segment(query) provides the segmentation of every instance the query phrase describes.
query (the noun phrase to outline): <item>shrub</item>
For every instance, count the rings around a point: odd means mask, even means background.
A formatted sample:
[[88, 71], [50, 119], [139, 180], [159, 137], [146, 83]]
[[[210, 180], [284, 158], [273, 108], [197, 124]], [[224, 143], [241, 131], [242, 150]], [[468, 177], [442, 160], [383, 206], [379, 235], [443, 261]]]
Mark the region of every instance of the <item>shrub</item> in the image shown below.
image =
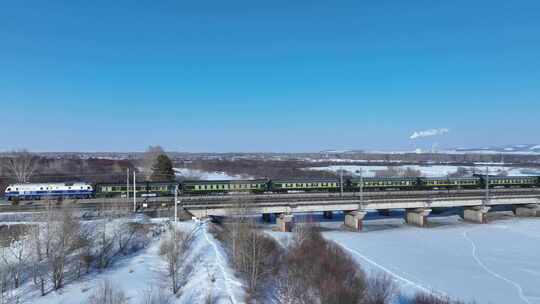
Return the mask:
[[128, 302], [126, 297], [123, 291], [115, 286], [108, 280], [105, 280], [100, 283], [95, 291], [88, 300], [88, 304], [127, 304]]

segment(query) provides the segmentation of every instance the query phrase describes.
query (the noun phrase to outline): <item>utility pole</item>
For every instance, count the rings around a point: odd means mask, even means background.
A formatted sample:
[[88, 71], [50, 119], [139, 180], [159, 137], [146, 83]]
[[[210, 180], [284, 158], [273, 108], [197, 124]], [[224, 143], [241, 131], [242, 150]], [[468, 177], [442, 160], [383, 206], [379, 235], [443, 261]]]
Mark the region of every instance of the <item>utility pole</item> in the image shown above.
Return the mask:
[[126, 181], [126, 198], [129, 199], [129, 191], [130, 193], [129, 188], [129, 168], [126, 168], [126, 178], [127, 176]]
[[344, 169], [340, 168], [340, 195], [343, 196], [343, 170]]
[[360, 201], [359, 210], [362, 210], [363, 208], [363, 170], [361, 167], [360, 172]]
[[178, 217], [178, 185], [177, 183], [175, 186], [174, 204], [174, 221], [176, 224]]
[[485, 192], [485, 200], [484, 205], [487, 205], [489, 202], [489, 167], [486, 167], [486, 176], [485, 181], [486, 185]]
[[134, 170], [133, 175], [133, 212], [136, 212], [136, 173]]

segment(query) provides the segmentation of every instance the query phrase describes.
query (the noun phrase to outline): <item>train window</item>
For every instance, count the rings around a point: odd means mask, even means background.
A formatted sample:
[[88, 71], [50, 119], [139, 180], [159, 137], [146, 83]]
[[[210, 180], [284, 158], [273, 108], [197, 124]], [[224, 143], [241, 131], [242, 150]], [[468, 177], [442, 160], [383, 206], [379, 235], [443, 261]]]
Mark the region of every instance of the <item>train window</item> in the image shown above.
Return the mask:
[[11, 188], [7, 188], [7, 191], [11, 191]]
[[40, 190], [43, 190], [43, 187], [40, 187]]

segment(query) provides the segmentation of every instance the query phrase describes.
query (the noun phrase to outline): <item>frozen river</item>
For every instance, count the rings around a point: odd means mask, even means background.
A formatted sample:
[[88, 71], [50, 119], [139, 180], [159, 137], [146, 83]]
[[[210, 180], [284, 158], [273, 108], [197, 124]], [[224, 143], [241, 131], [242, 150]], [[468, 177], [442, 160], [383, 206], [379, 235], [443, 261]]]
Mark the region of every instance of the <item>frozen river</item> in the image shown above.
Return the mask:
[[[498, 303], [502, 304], [517, 303], [540, 304], [540, 218], [521, 219], [505, 216], [486, 225], [464, 223], [458, 216], [430, 218], [432, 228], [418, 228], [404, 225], [401, 218], [365, 221], [365, 233], [348, 232], [338, 229], [327, 229], [324, 236], [337, 242], [347, 249], [358, 261], [367, 272], [376, 271], [384, 271], [394, 277], [405, 294], [411, 294], [418, 290], [431, 291], [466, 300], [475, 300], [479, 303]], [[327, 222], [322, 225], [328, 228], [338, 228], [339, 222]]]

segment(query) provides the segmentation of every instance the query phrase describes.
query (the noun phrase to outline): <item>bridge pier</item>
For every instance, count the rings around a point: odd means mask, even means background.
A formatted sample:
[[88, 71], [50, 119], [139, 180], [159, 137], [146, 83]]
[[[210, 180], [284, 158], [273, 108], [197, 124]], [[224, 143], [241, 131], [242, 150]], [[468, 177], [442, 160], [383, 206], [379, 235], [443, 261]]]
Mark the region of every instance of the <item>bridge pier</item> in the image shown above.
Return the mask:
[[428, 222], [427, 218], [431, 211], [431, 209], [417, 208], [419, 209], [407, 209], [406, 212], [406, 223], [412, 225], [418, 226], [419, 227], [427, 227], [428, 223]]
[[463, 215], [464, 220], [476, 223], [485, 224], [488, 222], [487, 219], [487, 214], [491, 207], [485, 206], [477, 206], [473, 207], [470, 207], [464, 208]]
[[278, 225], [278, 230], [281, 232], [291, 232], [293, 227], [294, 216], [291, 214], [280, 214], [276, 219], [277, 227]]
[[350, 211], [352, 212], [347, 212], [345, 215], [344, 223], [345, 227], [352, 229], [356, 231], [361, 231], [363, 227], [363, 219], [367, 213], [366, 211]]
[[333, 217], [333, 212], [331, 211], [324, 211], [323, 214], [323, 218], [326, 219], [332, 219]]
[[527, 205], [517, 205], [512, 206], [513, 212], [516, 216], [521, 217], [535, 217], [540, 216], [540, 206], [535, 204], [531, 204]]

